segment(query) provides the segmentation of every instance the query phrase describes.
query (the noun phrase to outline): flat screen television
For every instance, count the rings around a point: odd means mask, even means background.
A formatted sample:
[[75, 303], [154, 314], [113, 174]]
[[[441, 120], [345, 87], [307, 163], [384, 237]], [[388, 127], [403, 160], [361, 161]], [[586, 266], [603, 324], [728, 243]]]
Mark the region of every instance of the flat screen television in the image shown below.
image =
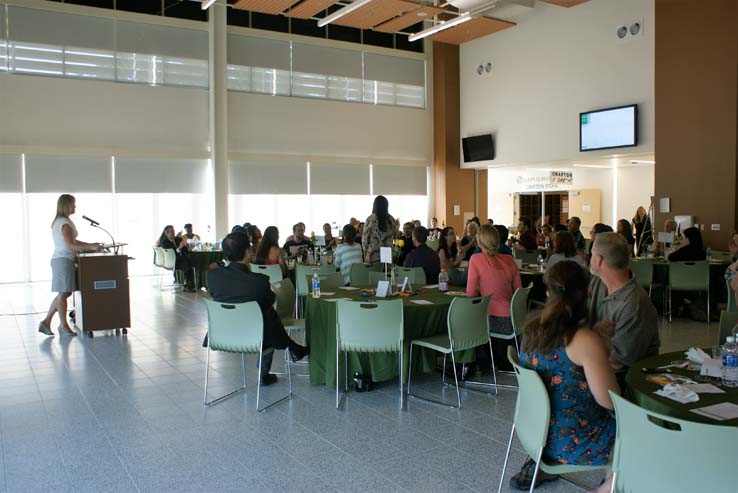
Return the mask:
[[462, 138], [463, 157], [465, 162], [472, 162], [490, 160], [494, 159], [495, 155], [495, 150], [493, 136], [489, 134]]
[[637, 104], [624, 106], [603, 109], [580, 113], [580, 151], [588, 151], [624, 147], [637, 146]]

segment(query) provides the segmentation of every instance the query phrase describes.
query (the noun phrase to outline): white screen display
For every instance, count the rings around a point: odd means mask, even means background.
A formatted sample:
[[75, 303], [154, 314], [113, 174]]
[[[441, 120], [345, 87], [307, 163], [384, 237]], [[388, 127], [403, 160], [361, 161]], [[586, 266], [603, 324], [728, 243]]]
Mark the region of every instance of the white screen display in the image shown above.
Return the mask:
[[626, 107], [580, 114], [580, 150], [582, 151], [606, 148], [632, 146], [636, 145], [636, 105]]

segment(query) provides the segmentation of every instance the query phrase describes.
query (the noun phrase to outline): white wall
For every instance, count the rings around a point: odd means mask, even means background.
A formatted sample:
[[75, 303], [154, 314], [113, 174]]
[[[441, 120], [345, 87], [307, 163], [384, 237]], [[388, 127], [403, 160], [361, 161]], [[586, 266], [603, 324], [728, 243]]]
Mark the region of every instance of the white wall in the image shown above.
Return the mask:
[[648, 166], [628, 167], [618, 168], [618, 188], [617, 219], [632, 219], [638, 207], [642, 206], [648, 210], [650, 203], [650, 198], [654, 195], [655, 185], [655, 169], [653, 165]]
[[[579, 152], [579, 112], [633, 103], [639, 104], [639, 146], [614, 152], [653, 152], [654, 145], [654, 0], [592, 0], [572, 8], [562, 8], [538, 1], [533, 11], [516, 19], [518, 26], [462, 45], [460, 51], [461, 137], [486, 133], [496, 133], [496, 160], [474, 164], [482, 166], [567, 161], [609, 155], [614, 151]], [[643, 20], [643, 35], [626, 42], [616, 40], [615, 32], [618, 25]], [[477, 64], [491, 60], [495, 68], [490, 76], [480, 78], [475, 71]]]

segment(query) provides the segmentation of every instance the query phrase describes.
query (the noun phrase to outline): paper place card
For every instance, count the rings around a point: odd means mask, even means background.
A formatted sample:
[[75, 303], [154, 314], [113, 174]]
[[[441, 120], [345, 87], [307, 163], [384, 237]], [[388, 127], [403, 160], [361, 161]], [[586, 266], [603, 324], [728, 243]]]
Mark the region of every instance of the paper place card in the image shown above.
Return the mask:
[[324, 300], [327, 301], [333, 302], [342, 301], [350, 301], [353, 299], [351, 298], [344, 297], [342, 298], [335, 298]]
[[738, 405], [731, 403], [722, 403], [714, 405], [708, 406], [691, 410], [691, 412], [713, 419], [720, 421], [734, 419], [738, 418]]
[[698, 393], [707, 393], [716, 394], [725, 393], [725, 391], [716, 386], [709, 384], [700, 384], [694, 383], [696, 384], [688, 384], [684, 386], [693, 392]]
[[433, 285], [428, 285], [422, 287], [425, 289], [433, 289], [438, 288], [438, 284], [431, 284]]
[[357, 287], [345, 286], [343, 287], [338, 287], [338, 289], [350, 291], [357, 290], [361, 289]]
[[380, 247], [380, 262], [382, 263], [391, 264], [392, 262], [392, 248], [390, 247]]
[[337, 293], [333, 292], [321, 291], [321, 296], [332, 296], [336, 294]]
[[709, 358], [704, 360], [700, 371], [700, 375], [706, 376], [717, 377], [722, 377], [722, 373], [721, 360]]
[[378, 283], [376, 291], [376, 297], [379, 297], [384, 298], [388, 296], [390, 283], [388, 282], [390, 281], [378, 281]]
[[434, 304], [431, 301], [422, 299], [418, 299], [414, 300], [411, 300], [412, 303], [420, 305], [430, 305]]

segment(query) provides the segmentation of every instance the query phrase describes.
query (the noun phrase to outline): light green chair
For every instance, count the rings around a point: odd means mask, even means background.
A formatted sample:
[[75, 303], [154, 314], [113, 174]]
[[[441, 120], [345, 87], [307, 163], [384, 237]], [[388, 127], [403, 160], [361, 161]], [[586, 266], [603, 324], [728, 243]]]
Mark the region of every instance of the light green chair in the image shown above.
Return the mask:
[[[502, 486], [505, 479], [505, 473], [514, 437], [516, 433], [525, 451], [536, 463], [530, 489], [532, 493], [534, 488], [539, 469], [550, 474], [563, 474], [606, 469], [610, 465], [593, 466], [554, 464], [545, 463], [542, 459], [542, 454], [547, 442], [550, 419], [550, 403], [547, 389], [536, 371], [521, 367], [512, 347], [508, 347], [508, 358], [512, 364], [518, 380], [519, 387], [514, 418], [498, 489], [498, 493], [502, 491]], [[652, 470], [648, 472], [657, 477], [660, 473], [656, 475]], [[570, 482], [570, 479], [561, 477]], [[657, 491], [655, 490], [641, 490], [645, 491]]]
[[[272, 290], [275, 294], [275, 302], [274, 307], [285, 329], [291, 336], [297, 332], [303, 334], [303, 341], [304, 343], [305, 325], [305, 320], [296, 318], [295, 303], [295, 289], [290, 279], [282, 279], [282, 280], [270, 283]], [[306, 360], [302, 360], [290, 364], [294, 365], [304, 365], [308, 364]], [[285, 369], [288, 362], [289, 356], [289, 352], [285, 350]], [[309, 376], [309, 373], [301, 373], [295, 372], [294, 375], [299, 376]], [[286, 372], [271, 372], [278, 375], [282, 375]]]
[[695, 261], [669, 262], [669, 288], [668, 293], [669, 315], [669, 323], [672, 319], [672, 293], [675, 291], [680, 292], [707, 292], [707, 323], [710, 324], [710, 291], [709, 268], [709, 262], [705, 260], [703, 261]]
[[302, 317], [304, 313], [304, 303], [301, 303], [310, 291], [310, 282], [307, 281], [307, 274], [312, 278], [312, 275], [316, 272], [320, 275], [334, 273], [337, 271], [335, 265], [314, 266], [310, 266], [302, 264], [296, 264], [295, 268], [296, 296], [296, 305], [298, 308], [298, 317]]
[[646, 410], [611, 392], [609, 392], [614, 405], [617, 422], [616, 442], [614, 449], [612, 467], [614, 474], [612, 492], [655, 492], [659, 491], [686, 492], [735, 492], [738, 488], [735, 477], [735, 448], [738, 441], [738, 427], [707, 424], [679, 419]]
[[437, 251], [439, 247], [440, 243], [440, 239], [437, 239], [431, 240], [430, 239], [426, 241], [426, 245], [431, 249], [434, 251]]
[[175, 277], [175, 281], [173, 284], [164, 286], [163, 283], [163, 274], [160, 278], [160, 291], [163, 286], [172, 290], [182, 289], [184, 284], [184, 272], [180, 270], [176, 269], [176, 252], [172, 249], [164, 249], [160, 247], [155, 247], [155, 261], [160, 261], [160, 267], [165, 270], [173, 273]]
[[514, 257], [521, 260], [524, 265], [536, 265], [539, 253], [538, 251], [530, 252], [522, 252], [515, 250], [514, 253]]
[[[492, 348], [487, 326], [489, 303], [492, 295], [474, 298], [455, 297], [450, 305], [447, 317], [448, 334], [441, 334], [410, 341], [410, 349], [407, 394], [412, 397], [457, 408], [461, 408], [459, 385], [455, 361], [454, 352], [471, 349], [488, 344], [491, 358], [492, 356]], [[445, 381], [446, 357], [450, 355], [453, 368], [457, 401], [456, 405], [411, 393], [411, 377], [413, 346], [430, 349], [443, 354], [444, 358], [443, 373]]]
[[[372, 353], [379, 352], [399, 352], [399, 362], [400, 406], [404, 405], [403, 392], [403, 352], [404, 330], [403, 303], [401, 299], [388, 301], [358, 302], [341, 300], [336, 302], [336, 409], [339, 409], [348, 391], [348, 352]], [[340, 352], [344, 352], [345, 386], [344, 392], [340, 393]]]
[[350, 285], [354, 287], [363, 287], [371, 285], [370, 280], [370, 274], [373, 272], [378, 272], [378, 270], [381, 266], [381, 264], [377, 264], [355, 263], [350, 266]]
[[712, 250], [711, 253], [712, 259], [715, 261], [720, 261], [729, 263], [733, 263], [733, 256], [732, 252], [728, 251], [724, 251]]
[[396, 275], [398, 284], [402, 283], [405, 277], [407, 277], [410, 284], [417, 285], [424, 285], [428, 282], [433, 283], [437, 283], [437, 279], [433, 280], [427, 280], [425, 275], [425, 271], [420, 267], [396, 267], [397, 271]]
[[263, 265], [250, 264], [252, 272], [267, 275], [271, 284], [276, 281], [279, 281], [283, 279], [283, 274], [281, 266], [279, 264]]
[[722, 311], [720, 316], [718, 336], [718, 340], [717, 343], [721, 345], [725, 343], [725, 338], [731, 335], [734, 328], [738, 323], [738, 311]]
[[[336, 271], [329, 273], [323, 273], [319, 274], [321, 292], [325, 291], [334, 292], [340, 287], [344, 287], [345, 282], [341, 273]], [[305, 276], [309, 287], [309, 294], [312, 294], [312, 282], [313, 274], [309, 274]]]
[[[258, 367], [261, 368], [263, 355], [273, 352], [272, 348], [263, 349], [263, 319], [261, 310], [257, 301], [236, 304], [222, 303], [210, 300], [205, 300], [208, 316], [208, 341], [205, 382], [204, 401], [206, 406], [212, 405], [246, 389], [245, 353], [259, 353]], [[208, 400], [209, 363], [211, 350], [241, 354], [243, 385], [234, 391], [209, 401]], [[291, 365], [287, 357], [287, 369], [289, 388], [288, 395], [262, 408], [259, 407], [260, 397], [261, 378], [258, 376], [256, 408], [260, 412], [291, 397], [292, 393], [291, 376]]]
[[727, 296], [726, 311], [738, 311], [738, 309], [736, 306], [736, 299], [735, 292], [730, 284], [730, 280], [726, 280], [726, 288]]
[[372, 272], [374, 271], [368, 273], [368, 286], [372, 287], [376, 287], [379, 281], [390, 280], [389, 272], [386, 276], [383, 271], [379, 272]]
[[638, 285], [649, 291], [649, 296], [650, 296], [652, 287], [653, 271], [653, 261], [649, 259], [630, 260], [630, 269]]

